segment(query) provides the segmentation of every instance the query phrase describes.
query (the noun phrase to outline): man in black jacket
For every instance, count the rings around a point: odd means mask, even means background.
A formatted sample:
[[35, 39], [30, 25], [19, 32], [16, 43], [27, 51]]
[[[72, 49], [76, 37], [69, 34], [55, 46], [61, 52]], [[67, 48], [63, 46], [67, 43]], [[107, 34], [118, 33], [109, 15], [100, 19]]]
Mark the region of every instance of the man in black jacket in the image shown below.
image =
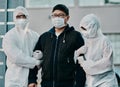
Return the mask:
[[[41, 73], [42, 77], [41, 87], [74, 87], [75, 83], [75, 79], [76, 72], [77, 72], [78, 79], [76, 82], [80, 81], [79, 87], [84, 87], [85, 81], [85, 74], [82, 68], [80, 67], [75, 67], [79, 65], [77, 65], [74, 60], [74, 52], [79, 48], [84, 45], [84, 42], [82, 37], [80, 33], [74, 30], [74, 28], [69, 26], [67, 23], [67, 22], [69, 18], [69, 12], [68, 8], [64, 5], [62, 4], [58, 4], [53, 8], [51, 17], [52, 23], [54, 27], [52, 28], [47, 32], [41, 35], [38, 41], [34, 50], [41, 50], [43, 53], [43, 57], [42, 59], [43, 61], [41, 65], [42, 71]], [[36, 66], [34, 69], [30, 70], [29, 79], [29, 87], [36, 87], [36, 82], [38, 69]], [[80, 74], [78, 73], [80, 72]]]

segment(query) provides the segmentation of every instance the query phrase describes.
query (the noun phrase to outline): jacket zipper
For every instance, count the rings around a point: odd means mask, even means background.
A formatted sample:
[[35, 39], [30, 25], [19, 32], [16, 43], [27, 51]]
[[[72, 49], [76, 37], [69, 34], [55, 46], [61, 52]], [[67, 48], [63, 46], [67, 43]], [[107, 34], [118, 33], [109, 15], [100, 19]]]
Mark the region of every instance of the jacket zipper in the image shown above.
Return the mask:
[[53, 66], [53, 87], [55, 87], [55, 60], [57, 49], [58, 37], [56, 38], [55, 49], [54, 53]]

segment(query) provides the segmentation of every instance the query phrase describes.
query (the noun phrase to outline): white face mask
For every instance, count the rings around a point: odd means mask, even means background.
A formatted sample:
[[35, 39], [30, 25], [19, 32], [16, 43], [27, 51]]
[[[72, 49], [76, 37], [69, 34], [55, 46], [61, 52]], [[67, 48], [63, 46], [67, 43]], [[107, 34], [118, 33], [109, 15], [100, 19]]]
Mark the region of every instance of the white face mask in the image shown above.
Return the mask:
[[86, 38], [92, 38], [96, 37], [97, 30], [93, 29], [90, 29], [86, 30], [86, 31], [81, 29], [81, 31], [82, 35]]
[[97, 31], [95, 30], [89, 30], [89, 38], [93, 38], [97, 36], [96, 35]]
[[25, 19], [17, 19], [15, 23], [18, 28], [21, 29], [25, 29], [27, 22], [27, 20]]
[[81, 31], [82, 35], [86, 38], [90, 37], [89, 36], [87, 31]]
[[57, 28], [61, 28], [65, 26], [64, 19], [65, 18], [56, 17], [54, 18], [52, 18], [52, 22], [53, 26], [55, 26]]

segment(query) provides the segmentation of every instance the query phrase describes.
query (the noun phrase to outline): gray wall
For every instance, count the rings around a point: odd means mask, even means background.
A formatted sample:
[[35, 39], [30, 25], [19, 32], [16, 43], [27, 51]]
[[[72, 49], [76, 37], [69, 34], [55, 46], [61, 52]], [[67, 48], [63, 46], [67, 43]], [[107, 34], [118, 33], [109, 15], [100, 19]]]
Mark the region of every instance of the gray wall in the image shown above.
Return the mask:
[[[70, 17], [69, 24], [74, 26], [77, 30], [79, 30], [78, 28], [80, 20], [81, 20], [81, 18], [87, 14], [92, 13], [96, 14], [100, 19], [101, 21], [101, 27], [104, 33], [120, 33], [120, 28], [119, 30], [120, 26], [120, 5], [105, 5], [107, 6], [102, 6], [86, 7], [81, 7], [77, 6], [73, 7], [69, 7], [70, 11]], [[49, 16], [50, 16], [52, 8], [28, 8], [28, 10], [30, 14], [30, 28], [33, 29], [41, 34], [42, 33], [45, 31], [50, 30], [48, 29], [52, 27], [51, 21]]]

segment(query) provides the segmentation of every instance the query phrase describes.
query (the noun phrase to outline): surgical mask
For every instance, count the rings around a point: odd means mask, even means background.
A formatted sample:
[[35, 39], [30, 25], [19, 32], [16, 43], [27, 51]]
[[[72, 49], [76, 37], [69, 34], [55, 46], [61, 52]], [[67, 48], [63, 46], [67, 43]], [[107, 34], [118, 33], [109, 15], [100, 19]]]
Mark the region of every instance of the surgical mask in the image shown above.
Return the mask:
[[97, 31], [98, 30], [92, 29], [87, 29], [86, 31], [84, 30], [81, 31], [82, 35], [86, 38], [92, 38], [96, 37]]
[[53, 26], [55, 26], [57, 28], [61, 28], [65, 26], [64, 19], [65, 18], [56, 17], [54, 18], [52, 18], [52, 22]]
[[87, 29], [87, 30], [89, 37], [89, 38], [93, 38], [96, 37], [98, 28], [99, 27], [95, 24], [97, 23], [93, 23], [89, 25]]
[[27, 22], [27, 20], [25, 19], [17, 19], [15, 23], [16, 23], [16, 26], [20, 29], [25, 29]]
[[88, 35], [89, 33], [89, 38], [93, 38], [97, 36], [96, 35], [97, 31], [95, 30], [89, 30]]
[[88, 32], [87, 31], [83, 31], [81, 32], [82, 34], [85, 38], [89, 38]]

